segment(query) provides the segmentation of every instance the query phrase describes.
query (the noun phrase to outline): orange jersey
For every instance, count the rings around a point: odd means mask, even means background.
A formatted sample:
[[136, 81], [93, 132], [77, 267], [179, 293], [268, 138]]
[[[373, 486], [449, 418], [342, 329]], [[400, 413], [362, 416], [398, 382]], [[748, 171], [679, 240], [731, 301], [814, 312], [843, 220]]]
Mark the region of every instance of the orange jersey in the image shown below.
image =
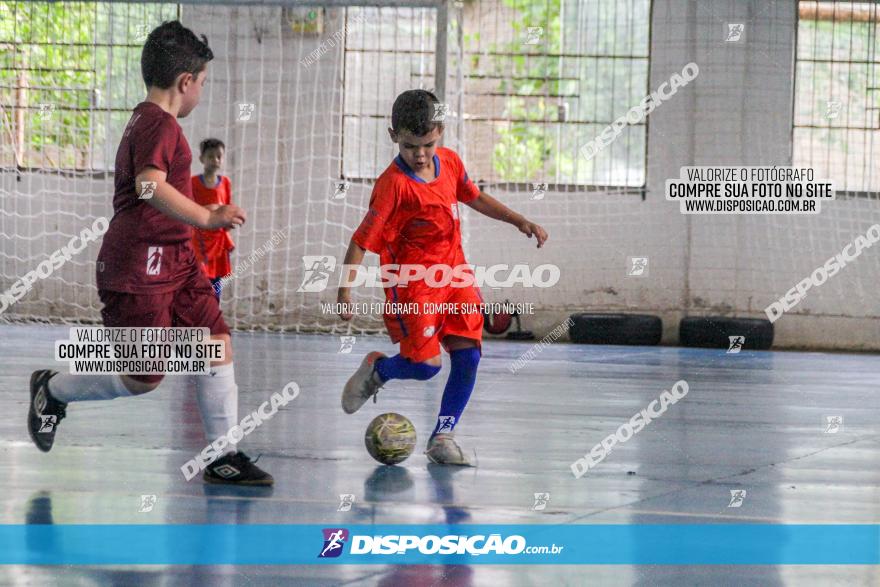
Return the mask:
[[470, 180], [458, 155], [450, 149], [439, 147], [434, 157], [435, 180], [427, 182], [417, 176], [399, 155], [378, 179], [373, 189], [367, 214], [353, 236], [353, 240], [363, 248], [378, 254], [382, 264], [419, 264], [428, 267], [435, 264], [443, 264], [452, 267], [467, 263], [461, 245], [459, 203], [467, 203], [477, 198], [480, 192], [476, 185]]
[[[193, 229], [193, 246], [197, 259], [208, 277], [212, 279], [224, 277], [231, 273], [231, 265], [228, 253], [235, 249], [234, 243], [226, 229], [205, 230], [199, 229]], [[220, 176], [217, 184], [212, 187], [205, 186], [203, 176], [199, 175], [191, 177], [193, 198], [198, 204], [205, 206], [213, 204], [222, 205], [229, 205], [231, 201], [231, 183], [227, 176]]]
[[[467, 264], [461, 242], [459, 204], [470, 202], [479, 197], [480, 190], [469, 178], [458, 155], [450, 149], [439, 147], [434, 157], [435, 177], [431, 182], [423, 180], [398, 156], [378, 179], [373, 189], [367, 214], [352, 238], [362, 248], [378, 254], [382, 265], [422, 265], [427, 268], [436, 264], [454, 267]], [[385, 314], [385, 323], [393, 342], [400, 342], [401, 355], [415, 361], [422, 361], [437, 355], [444, 336], [453, 335], [480, 341], [483, 320], [481, 313], [463, 315]], [[411, 281], [405, 286], [386, 287], [386, 299], [390, 302], [444, 302], [479, 304], [482, 299], [476, 287], [430, 287], [423, 281]]]

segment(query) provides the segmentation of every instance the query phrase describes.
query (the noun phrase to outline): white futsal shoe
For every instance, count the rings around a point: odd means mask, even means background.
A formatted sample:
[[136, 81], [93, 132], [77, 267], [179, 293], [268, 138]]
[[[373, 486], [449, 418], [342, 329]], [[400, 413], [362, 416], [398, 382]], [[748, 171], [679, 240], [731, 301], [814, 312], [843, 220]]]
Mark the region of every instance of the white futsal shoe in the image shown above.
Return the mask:
[[378, 359], [387, 358], [383, 353], [375, 351], [367, 354], [357, 371], [353, 374], [344, 387], [341, 402], [343, 410], [348, 414], [352, 414], [359, 410], [370, 397], [374, 398], [383, 384], [375, 370], [375, 364]]
[[432, 463], [443, 465], [472, 466], [470, 461], [456, 442], [452, 434], [444, 433], [438, 433], [429, 440], [425, 454]]

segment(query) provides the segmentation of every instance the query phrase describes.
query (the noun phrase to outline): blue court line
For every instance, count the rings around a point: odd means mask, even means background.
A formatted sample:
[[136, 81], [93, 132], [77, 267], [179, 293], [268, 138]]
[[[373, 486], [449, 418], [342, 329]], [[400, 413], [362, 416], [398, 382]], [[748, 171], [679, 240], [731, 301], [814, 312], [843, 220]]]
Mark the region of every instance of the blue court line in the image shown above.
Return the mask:
[[[819, 565], [880, 565], [880, 525], [671, 524], [610, 525], [158, 525], [0, 525], [0, 564], [47, 565], [171, 564], [190, 565], [240, 564], [245, 565], [347, 564], [483, 564], [764, 565], [798, 564]], [[475, 550], [506, 545], [515, 550], [520, 546], [558, 548], [557, 553], [497, 553], [472, 554], [466, 551], [468, 540]], [[452, 554], [421, 553], [415, 545], [398, 554], [400, 541], [388, 536], [415, 535], [410, 541], [445, 549]], [[371, 541], [379, 549], [394, 550], [393, 554], [376, 554], [370, 547]], [[354, 547], [368, 552], [361, 554], [351, 552]], [[318, 558], [325, 551], [329, 556]]]

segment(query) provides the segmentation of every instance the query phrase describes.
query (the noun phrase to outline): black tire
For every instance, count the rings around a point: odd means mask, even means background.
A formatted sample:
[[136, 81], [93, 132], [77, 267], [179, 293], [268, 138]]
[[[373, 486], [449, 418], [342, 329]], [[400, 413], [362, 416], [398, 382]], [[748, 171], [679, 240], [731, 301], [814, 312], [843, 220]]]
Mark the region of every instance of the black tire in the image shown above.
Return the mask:
[[569, 328], [571, 342], [585, 344], [636, 345], [652, 346], [658, 345], [662, 337], [662, 322], [660, 318], [652, 315], [630, 314], [615, 314], [580, 313], [571, 315], [571, 324]]
[[746, 338], [741, 348], [755, 350], [767, 350], [772, 346], [774, 335], [774, 329], [772, 323], [765, 319], [742, 318], [715, 316], [685, 317], [681, 320], [679, 333], [681, 346], [692, 347], [717, 348], [729, 348], [729, 336], [743, 336]]

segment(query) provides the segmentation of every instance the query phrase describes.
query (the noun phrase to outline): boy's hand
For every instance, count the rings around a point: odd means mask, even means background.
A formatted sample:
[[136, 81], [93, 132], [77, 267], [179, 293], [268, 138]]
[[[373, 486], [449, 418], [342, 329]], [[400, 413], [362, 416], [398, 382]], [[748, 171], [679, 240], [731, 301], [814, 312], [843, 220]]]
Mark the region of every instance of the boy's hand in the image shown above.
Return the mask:
[[338, 316], [344, 321], [348, 321], [352, 319], [353, 313], [349, 311], [351, 307], [351, 295], [349, 289], [340, 287], [338, 290], [337, 302], [342, 306], [343, 310]]
[[519, 230], [530, 238], [534, 235], [537, 240], [537, 247], [541, 248], [548, 238], [548, 234], [540, 225], [524, 219], [517, 227]]
[[208, 224], [205, 228], [209, 229], [228, 228], [235, 228], [244, 224], [246, 220], [246, 212], [241, 208], [234, 205], [228, 205], [224, 206], [219, 206], [215, 209], [211, 210]]
[[466, 205], [490, 218], [506, 222], [515, 226], [530, 238], [534, 235], [537, 239], [539, 249], [549, 237], [546, 232], [541, 226], [529, 221], [519, 214], [513, 211], [503, 204], [488, 194], [481, 191], [478, 198], [469, 201]]

